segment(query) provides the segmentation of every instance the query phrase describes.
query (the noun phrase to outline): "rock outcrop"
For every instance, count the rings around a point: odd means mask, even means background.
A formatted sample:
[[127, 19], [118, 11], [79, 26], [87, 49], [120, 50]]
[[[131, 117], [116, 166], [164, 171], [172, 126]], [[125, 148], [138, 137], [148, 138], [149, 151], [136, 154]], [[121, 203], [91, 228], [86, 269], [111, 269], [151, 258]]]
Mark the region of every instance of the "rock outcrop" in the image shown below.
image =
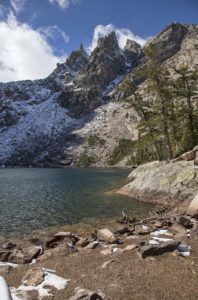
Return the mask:
[[139, 199], [140, 200], [152, 202], [174, 207], [178, 205], [184, 212], [187, 208], [189, 203], [196, 193], [197, 191], [198, 181], [197, 172], [193, 165], [193, 161], [180, 161], [173, 163], [160, 162], [156, 161], [139, 166], [139, 167], [130, 173], [129, 178], [131, 182], [126, 185], [117, 192], [118, 193], [131, 196]]

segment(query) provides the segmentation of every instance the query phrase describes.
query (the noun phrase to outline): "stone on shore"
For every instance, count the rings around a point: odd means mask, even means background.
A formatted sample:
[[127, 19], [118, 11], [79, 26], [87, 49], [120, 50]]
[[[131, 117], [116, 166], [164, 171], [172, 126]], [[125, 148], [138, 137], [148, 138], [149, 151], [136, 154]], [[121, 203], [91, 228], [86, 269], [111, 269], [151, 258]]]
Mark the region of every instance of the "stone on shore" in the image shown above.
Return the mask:
[[44, 271], [42, 270], [44, 269], [37, 267], [39, 268], [35, 268], [28, 270], [24, 277], [23, 277], [22, 281], [25, 286], [36, 286], [42, 283], [44, 279], [45, 275]]
[[33, 246], [32, 247], [28, 247], [21, 250], [19, 249], [15, 249], [10, 255], [8, 260], [10, 261], [8, 262], [19, 264], [24, 264], [29, 263], [34, 259], [35, 259], [40, 255], [42, 251], [41, 247], [37, 247]]
[[153, 230], [153, 228], [148, 227], [150, 226], [144, 225], [136, 225], [135, 228], [135, 234], [138, 235], [143, 235], [151, 233]]
[[80, 238], [78, 242], [76, 244], [77, 247], [82, 247], [83, 248], [89, 245], [90, 244], [90, 240], [86, 238]]
[[113, 243], [117, 240], [116, 239], [114, 235], [110, 230], [106, 229], [99, 229], [97, 232], [97, 236], [98, 240], [107, 242], [112, 243]]
[[198, 217], [198, 193], [191, 202], [188, 208], [186, 213], [188, 213], [186, 214], [197, 219]]
[[160, 243], [148, 244], [140, 246], [140, 252], [143, 258], [147, 257], [148, 256], [155, 256], [163, 254], [167, 252], [172, 252], [177, 249], [177, 247], [179, 244], [179, 242], [175, 240], [171, 240], [164, 242]]

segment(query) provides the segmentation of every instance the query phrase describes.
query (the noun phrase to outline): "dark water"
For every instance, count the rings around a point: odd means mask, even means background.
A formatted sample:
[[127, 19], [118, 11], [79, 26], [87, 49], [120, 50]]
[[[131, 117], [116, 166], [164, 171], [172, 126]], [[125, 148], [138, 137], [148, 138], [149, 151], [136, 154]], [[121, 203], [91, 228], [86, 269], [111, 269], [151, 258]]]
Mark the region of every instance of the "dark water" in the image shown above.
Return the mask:
[[111, 190], [122, 186], [129, 171], [121, 170], [103, 170], [81, 169], [0, 169], [0, 234], [15, 232], [28, 232], [45, 227], [82, 222], [84, 220], [89, 221], [100, 218], [111, 218], [118, 217], [123, 209], [127, 210], [133, 216], [145, 215], [150, 207], [149, 205], [137, 202], [124, 196], [116, 195], [107, 192]]

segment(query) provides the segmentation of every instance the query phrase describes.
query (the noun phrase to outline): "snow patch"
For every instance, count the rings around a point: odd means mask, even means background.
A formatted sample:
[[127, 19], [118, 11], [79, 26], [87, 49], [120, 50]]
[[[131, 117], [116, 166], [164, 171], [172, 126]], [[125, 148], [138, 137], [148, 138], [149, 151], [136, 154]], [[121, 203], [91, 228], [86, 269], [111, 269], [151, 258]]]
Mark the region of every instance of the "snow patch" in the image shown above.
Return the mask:
[[43, 269], [45, 273], [44, 281], [40, 284], [36, 286], [27, 286], [23, 285], [23, 284], [16, 289], [17, 288], [11, 288], [12, 296], [14, 300], [16, 300], [20, 299], [18, 295], [17, 294], [21, 292], [37, 291], [39, 295], [39, 299], [41, 299], [44, 297], [53, 296], [50, 289], [48, 288], [46, 288], [46, 286], [50, 286], [56, 288], [57, 290], [61, 290], [66, 288], [70, 280], [65, 279], [54, 274], [52, 273], [56, 272], [52, 270], [48, 270], [43, 268]]

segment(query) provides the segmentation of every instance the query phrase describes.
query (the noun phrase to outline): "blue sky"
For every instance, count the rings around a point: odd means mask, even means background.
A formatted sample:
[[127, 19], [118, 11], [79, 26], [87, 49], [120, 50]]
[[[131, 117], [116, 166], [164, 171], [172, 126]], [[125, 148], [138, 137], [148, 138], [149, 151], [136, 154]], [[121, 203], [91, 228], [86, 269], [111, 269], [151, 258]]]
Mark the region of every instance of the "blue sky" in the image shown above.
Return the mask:
[[[21, 41], [25, 30], [24, 44], [28, 46], [27, 33], [29, 29], [29, 35], [33, 42], [35, 37], [35, 44], [39, 43], [39, 38], [44, 39], [41, 43], [46, 43], [45, 47], [50, 47], [45, 49], [52, 60], [49, 68], [43, 68], [45, 71], [40, 77], [44, 77], [52, 69], [60, 57], [64, 57], [69, 54], [72, 50], [77, 48], [82, 41], [86, 49], [91, 45], [91, 49], [96, 45], [92, 38], [95, 30], [95, 39], [101, 34], [105, 34], [115, 28], [120, 38], [120, 43], [123, 44], [125, 40], [123, 37], [134, 37], [138, 42], [138, 38], [142, 38], [142, 45], [148, 37], [158, 34], [169, 22], [193, 23], [197, 23], [198, 19], [198, 0], [0, 0], [0, 40], [6, 37], [5, 31], [16, 39], [13, 52], [16, 46], [20, 54], [20, 46], [24, 48]], [[15, 66], [10, 64], [6, 74], [5, 72], [7, 61], [0, 61], [0, 81], [7, 81], [16, 79], [24, 79], [27, 77], [31, 79], [39, 77], [39, 72], [39, 68], [34, 72], [35, 74], [29, 76], [27, 72], [22, 71], [18, 76], [14, 70]], [[4, 49], [4, 53], [7, 51], [12, 57], [11, 42], [7, 40], [9, 47]], [[32, 51], [38, 52], [32, 46], [30, 50], [27, 46], [27, 52], [22, 56], [26, 57]], [[18, 65], [23, 63], [22, 58], [18, 58]], [[3, 76], [1, 66], [3, 66], [4, 72]], [[17, 34], [20, 35], [17, 41]], [[35, 34], [37, 34], [37, 41], [35, 35]]]

